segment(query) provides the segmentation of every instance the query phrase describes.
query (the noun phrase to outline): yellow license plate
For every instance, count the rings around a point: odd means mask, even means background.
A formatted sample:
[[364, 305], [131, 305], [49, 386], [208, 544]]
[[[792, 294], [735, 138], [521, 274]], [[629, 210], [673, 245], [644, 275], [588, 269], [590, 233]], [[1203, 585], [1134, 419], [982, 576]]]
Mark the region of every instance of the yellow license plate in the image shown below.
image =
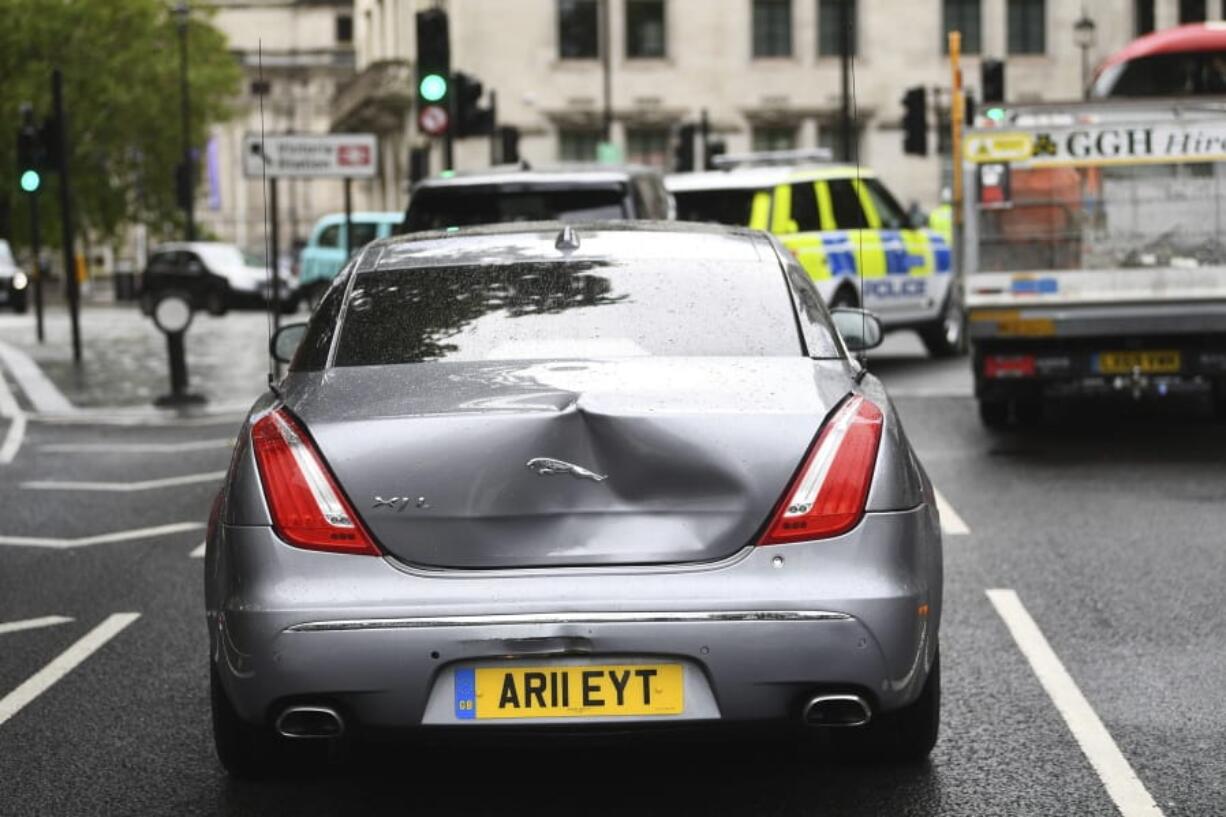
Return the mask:
[[455, 671], [455, 714], [458, 719], [482, 719], [635, 716], [665, 716], [682, 714], [684, 710], [684, 673], [681, 664], [621, 664], [490, 668], [460, 668]]
[[1008, 320], [997, 320], [997, 334], [1001, 336], [1043, 337], [1055, 335], [1055, 325], [1053, 320], [1042, 318], [1031, 318], [1025, 319], [1020, 318]]
[[1181, 355], [1179, 351], [1164, 350], [1164, 351], [1107, 352], [1099, 353], [1097, 357], [1097, 372], [1104, 374], [1131, 374], [1135, 369], [1146, 374], [1163, 374], [1178, 373], [1181, 369]]

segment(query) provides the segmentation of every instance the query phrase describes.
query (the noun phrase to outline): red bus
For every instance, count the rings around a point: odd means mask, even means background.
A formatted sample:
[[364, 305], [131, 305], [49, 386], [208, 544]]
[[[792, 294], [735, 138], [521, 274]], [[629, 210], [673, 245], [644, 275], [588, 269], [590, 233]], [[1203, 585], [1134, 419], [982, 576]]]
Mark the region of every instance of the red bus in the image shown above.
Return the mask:
[[1115, 97], [1151, 97], [1213, 95], [1226, 95], [1226, 22], [1213, 22], [1189, 24], [1154, 32], [1138, 39], [1106, 59], [1097, 67], [1089, 95], [1094, 98]]

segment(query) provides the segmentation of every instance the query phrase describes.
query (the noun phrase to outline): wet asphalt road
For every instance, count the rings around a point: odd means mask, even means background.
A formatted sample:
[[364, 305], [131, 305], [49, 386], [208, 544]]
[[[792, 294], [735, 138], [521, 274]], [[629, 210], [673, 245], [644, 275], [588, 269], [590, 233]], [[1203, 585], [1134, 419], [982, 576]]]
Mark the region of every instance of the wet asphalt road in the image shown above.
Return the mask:
[[[873, 366], [893, 388], [909, 434], [937, 487], [970, 530], [946, 537], [946, 611], [942, 625], [944, 690], [942, 737], [928, 764], [914, 769], [809, 762], [785, 746], [738, 740], [677, 746], [638, 740], [607, 746], [372, 747], [326, 774], [272, 783], [231, 783], [213, 758], [209, 729], [201, 561], [191, 556], [203, 532], [189, 529], [136, 540], [65, 546], [67, 540], [125, 530], [204, 521], [214, 481], [122, 492], [29, 486], [32, 481], [114, 482], [209, 474], [225, 468], [238, 417], [187, 425], [33, 420], [14, 463], [0, 466], [0, 605], [0, 624], [54, 615], [72, 618], [66, 623], [0, 634], [0, 696], [7, 695], [114, 613], [139, 613], [138, 617], [0, 725], [0, 815], [101, 814], [243, 815], [414, 814], [1109, 815], [1117, 813], [1099, 778], [985, 595], [987, 588], [1013, 588], [1165, 815], [1226, 814], [1226, 429], [1184, 406], [1137, 412], [1080, 412], [1036, 431], [990, 434], [977, 424], [965, 361], [931, 362], [916, 354], [914, 342], [894, 342]], [[54, 539], [34, 547], [12, 537]]]

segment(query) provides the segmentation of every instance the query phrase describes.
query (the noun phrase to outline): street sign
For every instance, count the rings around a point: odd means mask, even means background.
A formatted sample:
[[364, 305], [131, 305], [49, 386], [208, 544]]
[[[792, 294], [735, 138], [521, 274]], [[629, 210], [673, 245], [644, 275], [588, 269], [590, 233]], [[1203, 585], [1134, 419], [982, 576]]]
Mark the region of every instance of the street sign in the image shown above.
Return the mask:
[[374, 134], [281, 135], [267, 136], [262, 140], [258, 135], [249, 134], [244, 137], [243, 150], [244, 175], [249, 178], [261, 178], [266, 175], [270, 178], [374, 178], [377, 167], [377, 140]]
[[977, 133], [968, 135], [965, 142], [964, 153], [967, 160], [976, 163], [1018, 162], [1031, 158], [1034, 153], [1034, 139], [1032, 134], [1021, 132]]
[[438, 136], [444, 134], [447, 130], [450, 118], [446, 109], [438, 105], [428, 105], [420, 108], [418, 119], [419, 129], [431, 136]]

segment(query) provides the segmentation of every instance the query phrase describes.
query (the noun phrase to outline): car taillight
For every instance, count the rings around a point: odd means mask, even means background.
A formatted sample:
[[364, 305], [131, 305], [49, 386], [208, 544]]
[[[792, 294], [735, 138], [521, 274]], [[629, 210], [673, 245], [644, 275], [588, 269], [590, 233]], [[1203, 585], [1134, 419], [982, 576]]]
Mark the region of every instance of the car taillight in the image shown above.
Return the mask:
[[858, 524], [865, 511], [881, 437], [883, 415], [876, 405], [858, 395], [847, 400], [823, 427], [802, 468], [787, 490], [781, 503], [759, 545], [770, 545], [832, 537], [846, 532]]
[[1032, 355], [989, 355], [984, 358], [984, 374], [986, 378], [1033, 377], [1036, 373], [1036, 358]]
[[276, 410], [264, 416], [252, 426], [251, 435], [255, 457], [275, 528], [282, 539], [288, 543], [302, 548], [352, 554], [379, 555], [379, 551], [347, 502], [317, 451], [296, 422], [284, 410]]

